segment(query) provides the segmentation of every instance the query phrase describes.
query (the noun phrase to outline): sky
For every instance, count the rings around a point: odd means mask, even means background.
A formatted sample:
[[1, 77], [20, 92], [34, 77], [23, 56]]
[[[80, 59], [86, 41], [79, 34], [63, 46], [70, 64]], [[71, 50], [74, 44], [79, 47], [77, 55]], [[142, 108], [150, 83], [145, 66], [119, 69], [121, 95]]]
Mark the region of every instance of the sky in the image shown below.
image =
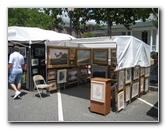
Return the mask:
[[[161, 78], [166, 75], [162, 75], [165, 71], [165, 67], [162, 67], [162, 65], [165, 66], [165, 61], [162, 57], [166, 54], [165, 51], [165, 44], [164, 33], [163, 35], [165, 28], [165, 19], [164, 15], [166, 16], [165, 14], [166, 8], [164, 7], [163, 0], [155, 0], [151, 1], [147, 0], [142, 1], [130, 0], [104, 0], [100, 1], [92, 0], [89, 1], [85, 0], [32, 0], [1, 0], [0, 14], [1, 18], [0, 30], [1, 32], [1, 40], [0, 53], [1, 57], [0, 64], [0, 70], [1, 90], [0, 94], [1, 104], [1, 117], [0, 115], [1, 121], [1, 125], [2, 129], [3, 127], [7, 129], [11, 128], [16, 129], [26, 129], [33, 128], [38, 129], [36, 128], [45, 129], [47, 126], [50, 129], [57, 127], [63, 128], [67, 128], [69, 127], [62, 124], [56, 124], [58, 125], [52, 124], [43, 125], [39, 124], [25, 124], [27, 123], [21, 124], [9, 124], [8, 121], [8, 110], [7, 85], [8, 85], [7, 80], [8, 76], [7, 69], [7, 25], [8, 22], [7, 9], [9, 7], [15, 8], [14, 7], [18, 8], [18, 7], [22, 8], [27, 7], [27, 8], [32, 7], [34, 8], [39, 7], [57, 8], [70, 7], [78, 7], [76, 8], [90, 7], [95, 8], [99, 7], [104, 8], [119, 8], [124, 7], [128, 8], [129, 7], [134, 8], [138, 7], [142, 8], [153, 7], [157, 8], [157, 6], [160, 10], [160, 23], [159, 27], [160, 31], [159, 30], [160, 40], [160, 62], [159, 62], [161, 70]], [[163, 83], [166, 84], [161, 80], [162, 88], [161, 95], [160, 97], [161, 101], [160, 116], [161, 114], [160, 121], [162, 121], [158, 124], [134, 124], [129, 125], [127, 124], [104, 124], [104, 129], [111, 128], [119, 128], [120, 125], [123, 129], [125, 128], [134, 127], [134, 129], [138, 129], [147, 127], [151, 129], [164, 127], [166, 124], [166, 122], [164, 122], [165, 115], [164, 106], [165, 108], [165, 103], [166, 102], [162, 103], [164, 99], [162, 98], [166, 98], [165, 94], [162, 92], [166, 91], [165, 87], [166, 87]], [[76, 125], [69, 125], [72, 129], [85, 128], [81, 125], [78, 125], [74, 124]], [[97, 129], [101, 127], [96, 125], [92, 126], [89, 124], [84, 124], [84, 126], [89, 127], [95, 127], [95, 129]]]

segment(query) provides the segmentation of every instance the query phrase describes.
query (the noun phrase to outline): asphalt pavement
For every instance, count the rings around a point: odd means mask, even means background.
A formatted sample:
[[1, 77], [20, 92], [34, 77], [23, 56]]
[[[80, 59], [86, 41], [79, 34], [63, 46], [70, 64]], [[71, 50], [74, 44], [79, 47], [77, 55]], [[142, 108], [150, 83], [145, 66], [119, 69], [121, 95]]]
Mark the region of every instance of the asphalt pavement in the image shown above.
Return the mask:
[[8, 121], [11, 122], [68, 122], [149, 122], [160, 122], [159, 109], [159, 90], [149, 90], [147, 93], [143, 94], [139, 97], [132, 99], [131, 103], [126, 104], [125, 108], [121, 111], [117, 112], [112, 108], [110, 113], [106, 115], [95, 113], [90, 111], [90, 86], [88, 81], [87, 83], [83, 83], [78, 86], [77, 84], [69, 86], [65, 88], [60, 88], [59, 90], [51, 92], [51, 97], [43, 94], [43, 99], [41, 99], [37, 96], [37, 92], [35, 90], [35, 95], [30, 91], [23, 89], [21, 91], [21, 98], [14, 100], [13, 98], [14, 92], [9, 86], [8, 91]]

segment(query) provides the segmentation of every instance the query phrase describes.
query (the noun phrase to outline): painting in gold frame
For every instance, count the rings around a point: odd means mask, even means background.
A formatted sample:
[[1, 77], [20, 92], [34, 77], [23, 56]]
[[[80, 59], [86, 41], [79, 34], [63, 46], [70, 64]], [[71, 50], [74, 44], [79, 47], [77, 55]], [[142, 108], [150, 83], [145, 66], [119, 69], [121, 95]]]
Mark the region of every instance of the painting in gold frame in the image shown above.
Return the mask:
[[49, 83], [47, 84], [51, 85], [51, 88], [50, 86], [48, 90], [50, 91], [57, 90], [57, 87], [56, 80], [52, 80], [47, 82]]
[[65, 67], [69, 67], [69, 48], [63, 47], [58, 47], [48, 46], [47, 53], [48, 57], [47, 55], [47, 68], [54, 68]]
[[47, 72], [47, 79], [50, 80], [55, 80], [56, 78], [56, 73], [57, 75], [56, 71], [57, 73], [56, 69], [48, 69]]
[[108, 63], [108, 49], [93, 49], [92, 53], [93, 51], [93, 64], [103, 64], [107, 65]]

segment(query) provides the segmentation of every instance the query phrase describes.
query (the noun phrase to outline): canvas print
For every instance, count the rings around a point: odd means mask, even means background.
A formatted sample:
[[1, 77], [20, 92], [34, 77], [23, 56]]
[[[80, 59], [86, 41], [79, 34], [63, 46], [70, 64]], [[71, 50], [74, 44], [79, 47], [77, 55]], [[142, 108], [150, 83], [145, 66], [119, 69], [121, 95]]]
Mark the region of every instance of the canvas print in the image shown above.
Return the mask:
[[124, 69], [120, 70], [118, 72], [118, 91], [122, 90], [124, 87]]
[[140, 68], [141, 67], [137, 66], [135, 67], [134, 67], [133, 80], [139, 79], [139, 76]]
[[122, 92], [118, 93], [118, 98], [117, 109], [118, 111], [124, 108], [124, 91], [120, 91]]
[[125, 71], [125, 84], [130, 83], [131, 83], [131, 77], [132, 73], [131, 72], [131, 68], [126, 68]]
[[67, 70], [65, 69], [61, 69], [57, 71], [57, 81], [58, 85], [60, 83], [64, 83], [68, 80], [66, 80], [67, 74]]
[[105, 93], [104, 95], [105, 91], [105, 83], [103, 82], [98, 82], [92, 81], [91, 84], [91, 100], [102, 102], [106, 101], [105, 100]]
[[134, 83], [133, 82], [132, 89], [132, 98], [133, 98], [139, 94], [139, 81]]
[[64, 67], [68, 67], [69, 65], [68, 56], [69, 58], [69, 49], [67, 48], [55, 48], [49, 47], [48, 50], [48, 68]]
[[56, 71], [57, 73], [56, 69], [48, 69], [47, 74], [48, 80], [55, 79], [56, 79]]
[[26, 47], [20, 47], [20, 54], [22, 54], [25, 59], [26, 57]]
[[108, 49], [94, 49], [93, 52], [93, 63], [96, 64], [107, 64], [108, 62]]
[[31, 65], [34, 66], [38, 66], [39, 62], [38, 63], [38, 59], [31, 59]]
[[78, 69], [74, 68], [72, 69], [68, 69], [67, 74], [67, 82], [70, 83], [74, 83], [78, 81]]
[[93, 65], [92, 68], [92, 76], [94, 77], [98, 77], [107, 78], [107, 74], [108, 76], [107, 72], [107, 68], [108, 70], [107, 66], [103, 66]]
[[91, 61], [90, 62], [91, 56], [91, 50], [89, 49], [77, 49], [77, 65], [89, 65]]

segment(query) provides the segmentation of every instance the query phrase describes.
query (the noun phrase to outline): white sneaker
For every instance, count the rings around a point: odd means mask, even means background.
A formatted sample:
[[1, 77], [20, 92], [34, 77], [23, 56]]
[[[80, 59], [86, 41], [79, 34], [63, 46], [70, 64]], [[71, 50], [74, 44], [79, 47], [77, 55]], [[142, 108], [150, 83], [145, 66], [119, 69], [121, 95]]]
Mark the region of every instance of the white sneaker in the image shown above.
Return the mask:
[[21, 93], [22, 92], [18, 91], [16, 92], [15, 93], [15, 94], [13, 98], [15, 99], [17, 96], [21, 94]]

